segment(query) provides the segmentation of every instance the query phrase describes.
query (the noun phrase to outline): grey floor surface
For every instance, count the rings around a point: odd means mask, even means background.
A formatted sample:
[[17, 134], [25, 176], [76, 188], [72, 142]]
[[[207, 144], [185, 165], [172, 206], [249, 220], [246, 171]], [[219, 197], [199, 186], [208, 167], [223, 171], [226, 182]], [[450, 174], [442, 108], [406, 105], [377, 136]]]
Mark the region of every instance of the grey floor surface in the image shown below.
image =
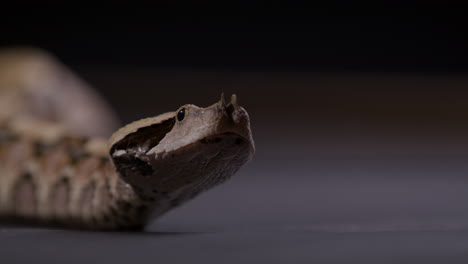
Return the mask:
[[[143, 233], [97, 233], [22, 227], [0, 227], [0, 263], [295, 263], [468, 263], [468, 103], [468, 93], [462, 89], [468, 84], [468, 78], [457, 76], [344, 75], [295, 73], [291, 74], [265, 73], [181, 73], [150, 71], [143, 73], [108, 73], [82, 70], [82, 74], [106, 96], [121, 114], [125, 122], [169, 110], [187, 102], [206, 105], [215, 101], [221, 91], [238, 93], [240, 101], [251, 114], [257, 153], [253, 160], [228, 182], [204, 194], [154, 222]], [[127, 97], [124, 87], [131, 87], [133, 95]]]

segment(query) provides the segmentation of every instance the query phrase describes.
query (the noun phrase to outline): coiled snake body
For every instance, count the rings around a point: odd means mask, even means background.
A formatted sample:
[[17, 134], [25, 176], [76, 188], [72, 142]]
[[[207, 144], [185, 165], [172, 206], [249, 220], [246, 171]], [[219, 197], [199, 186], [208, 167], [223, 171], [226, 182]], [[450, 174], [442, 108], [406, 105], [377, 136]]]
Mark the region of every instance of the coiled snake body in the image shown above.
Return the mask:
[[[255, 151], [248, 114], [245, 109], [238, 105], [236, 95], [232, 96], [228, 104], [223, 99], [205, 109], [191, 104], [184, 105], [174, 112], [170, 112], [133, 122], [119, 129], [106, 141], [97, 136], [104, 135], [116, 125], [114, 114], [95, 93], [52, 57], [34, 49], [5, 50], [0, 57], [0, 218], [4, 220], [24, 220], [35, 223], [54, 224], [67, 227], [93, 229], [140, 229], [153, 219], [228, 179], [252, 158]], [[65, 101], [69, 109], [77, 108], [68, 112], [59, 106]], [[76, 114], [81, 111], [95, 111], [91, 113]]]

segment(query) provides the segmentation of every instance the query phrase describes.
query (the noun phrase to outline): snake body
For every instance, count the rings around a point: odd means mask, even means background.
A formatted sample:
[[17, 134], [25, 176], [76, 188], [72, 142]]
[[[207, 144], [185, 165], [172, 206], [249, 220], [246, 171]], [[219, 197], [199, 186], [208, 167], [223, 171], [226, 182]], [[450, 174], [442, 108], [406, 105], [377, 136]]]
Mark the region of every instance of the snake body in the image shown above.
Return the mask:
[[[48, 73], [50, 80], [63, 73], [65, 67], [50, 58], [38, 57], [36, 51], [20, 58], [11, 59], [11, 54], [25, 54], [24, 50], [6, 53], [11, 60], [0, 61], [0, 107], [2, 114], [0, 118], [0, 218], [9, 221], [23, 221], [76, 228], [95, 229], [141, 229], [151, 220], [192, 199], [201, 193], [227, 180], [252, 158], [255, 151], [247, 111], [237, 104], [237, 97], [233, 95], [229, 103], [225, 103], [223, 95], [219, 102], [204, 108], [189, 104], [183, 105], [176, 111], [136, 121], [116, 130], [107, 141], [98, 136], [112, 130], [117, 120], [108, 107], [102, 107], [102, 101], [91, 89], [78, 87], [77, 80], [58, 83], [58, 88], [40, 87], [34, 81], [25, 87], [10, 85], [26, 78], [26, 74], [15, 76], [2, 74], [15, 62], [42, 62], [63, 71]], [[54, 97], [54, 90], [59, 95], [73, 85], [73, 91], [82, 97], [86, 108], [96, 111], [95, 115], [68, 115], [56, 112], [60, 103]], [[45, 97], [40, 93], [49, 93], [48, 114], [35, 115], [44, 104], [36, 103]], [[44, 74], [39, 80], [47, 79]], [[35, 96], [23, 96], [29, 93]], [[69, 102], [72, 106], [78, 102]]]

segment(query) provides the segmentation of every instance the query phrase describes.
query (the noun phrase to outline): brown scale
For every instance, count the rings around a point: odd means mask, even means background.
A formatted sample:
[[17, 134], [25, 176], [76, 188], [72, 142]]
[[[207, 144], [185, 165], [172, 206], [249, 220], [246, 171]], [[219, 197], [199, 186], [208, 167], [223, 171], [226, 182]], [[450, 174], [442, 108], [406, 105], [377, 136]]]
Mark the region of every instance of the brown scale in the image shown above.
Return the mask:
[[10, 131], [5, 127], [0, 125], [0, 147], [4, 145], [12, 142], [18, 139], [16, 135]]
[[70, 199], [70, 179], [74, 175], [67, 175], [65, 169], [70, 166], [71, 159], [70, 151], [69, 149], [73, 143], [63, 139], [56, 142], [47, 144], [39, 142], [35, 143], [35, 152], [38, 163], [38, 169], [34, 176], [38, 182], [43, 183], [38, 187], [41, 192], [41, 200], [39, 213], [44, 220], [57, 220], [67, 216], [69, 212], [68, 207]]
[[[150, 208], [141, 199], [129, 186], [120, 179], [116, 173], [112, 164], [108, 162], [103, 170], [104, 190], [99, 192], [103, 200], [101, 200], [109, 205], [102, 211], [103, 214], [99, 222], [106, 226], [116, 226], [125, 229], [137, 229], [142, 227]], [[115, 190], [115, 196], [111, 190]]]
[[13, 213], [18, 216], [31, 219], [36, 216], [37, 212], [37, 200], [36, 196], [37, 190], [36, 185], [30, 173], [26, 173], [19, 177], [15, 184], [13, 188], [12, 198], [14, 207]]
[[[53, 193], [60, 195], [62, 194], [62, 198], [68, 203], [61, 203], [53, 207], [58, 218], [67, 223], [91, 224], [96, 217], [100, 215], [103, 210], [110, 204], [105, 200], [109, 194], [109, 190], [105, 190], [102, 186], [103, 176], [103, 169], [105, 164], [109, 163], [108, 159], [100, 156], [92, 155], [84, 151], [83, 146], [86, 140], [79, 140], [67, 139], [65, 145], [68, 157], [68, 166], [73, 169], [72, 174], [67, 177], [64, 176], [58, 184], [58, 188], [53, 188]], [[51, 203], [53, 203], [53, 199], [58, 195], [52, 195]], [[59, 215], [60, 212], [66, 212], [66, 215]]]
[[14, 214], [15, 208], [19, 208], [21, 214], [29, 216], [35, 212], [37, 203], [34, 193], [36, 189], [36, 185], [34, 180], [31, 176], [32, 172], [27, 170], [26, 165], [31, 160], [34, 155], [31, 140], [26, 138], [10, 137], [8, 141], [4, 141], [0, 146], [0, 180], [1, 186], [0, 201], [2, 205], [2, 209], [7, 215]]
[[65, 219], [69, 217], [68, 213], [68, 209], [70, 201], [71, 186], [70, 185], [70, 179], [64, 177], [52, 186], [49, 196], [51, 214], [52, 214], [51, 218], [57, 221], [60, 219]]
[[84, 186], [81, 190], [81, 194], [77, 203], [78, 210], [83, 213], [83, 218], [82, 216], [83, 221], [92, 221], [93, 217], [92, 211], [89, 210], [90, 205], [92, 208], [92, 202], [95, 196], [96, 189], [95, 182], [91, 180], [89, 183]]
[[91, 216], [93, 204], [93, 200], [95, 196], [96, 182], [97, 171], [100, 167], [100, 159], [92, 156], [83, 159], [75, 164], [75, 168], [74, 173], [72, 180], [74, 189], [73, 199], [70, 209], [71, 213], [76, 217], [81, 216], [81, 219], [84, 220], [89, 219]]

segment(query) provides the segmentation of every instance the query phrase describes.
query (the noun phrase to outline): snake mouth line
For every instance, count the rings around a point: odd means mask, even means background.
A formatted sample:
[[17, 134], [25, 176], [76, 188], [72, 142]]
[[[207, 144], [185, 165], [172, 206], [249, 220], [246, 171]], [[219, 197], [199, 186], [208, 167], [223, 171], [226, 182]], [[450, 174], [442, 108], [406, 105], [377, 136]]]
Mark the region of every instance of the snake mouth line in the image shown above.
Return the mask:
[[246, 140], [245, 138], [240, 135], [236, 133], [230, 132], [225, 132], [227, 133], [223, 133], [216, 135], [206, 137], [198, 141], [203, 144], [215, 144], [220, 143], [228, 137], [228, 138], [232, 138], [234, 139], [234, 143], [235, 145], [239, 145], [243, 144]]

